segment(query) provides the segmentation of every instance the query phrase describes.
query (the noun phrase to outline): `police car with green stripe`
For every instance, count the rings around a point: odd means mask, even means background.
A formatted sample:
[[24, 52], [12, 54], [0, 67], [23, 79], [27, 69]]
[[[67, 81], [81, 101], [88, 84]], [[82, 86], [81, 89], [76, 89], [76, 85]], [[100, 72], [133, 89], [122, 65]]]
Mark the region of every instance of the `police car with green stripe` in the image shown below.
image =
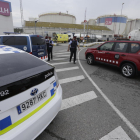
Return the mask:
[[59, 84], [56, 72], [54, 67], [47, 63], [41, 60], [34, 56], [23, 51], [12, 47], [0, 45], [0, 140], [29, 140], [34, 139], [47, 127], [57, 114], [61, 108], [62, 96], [62, 90]]

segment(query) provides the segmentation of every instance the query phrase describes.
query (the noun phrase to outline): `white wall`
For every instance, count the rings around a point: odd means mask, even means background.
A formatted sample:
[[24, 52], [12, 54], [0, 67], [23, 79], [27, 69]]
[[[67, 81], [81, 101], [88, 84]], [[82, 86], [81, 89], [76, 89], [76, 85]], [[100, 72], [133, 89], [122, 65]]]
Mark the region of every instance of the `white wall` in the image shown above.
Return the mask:
[[13, 22], [12, 13], [10, 13], [10, 16], [6, 16], [0, 15], [0, 35], [5, 34], [2, 32], [14, 32]]

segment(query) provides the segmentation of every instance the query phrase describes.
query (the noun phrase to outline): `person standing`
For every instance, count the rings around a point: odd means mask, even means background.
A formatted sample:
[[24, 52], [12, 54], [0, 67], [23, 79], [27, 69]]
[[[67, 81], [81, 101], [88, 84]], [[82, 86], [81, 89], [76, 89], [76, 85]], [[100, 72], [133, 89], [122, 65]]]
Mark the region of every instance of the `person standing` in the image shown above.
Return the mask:
[[45, 37], [46, 44], [47, 56], [48, 56], [49, 52], [48, 54], [49, 50], [49, 41], [48, 36]]
[[50, 58], [53, 59], [53, 40], [52, 42], [51, 37], [49, 37], [48, 46], [47, 45], [48, 57], [48, 61], [50, 61]]
[[73, 56], [74, 54], [74, 60], [73, 58], [74, 61], [73, 62], [75, 65], [76, 57], [77, 46], [79, 49], [80, 50], [78, 42], [76, 39], [76, 36], [74, 36], [73, 40], [69, 42], [68, 50], [67, 51], [71, 50], [69, 51], [71, 52], [70, 55], [70, 61], [69, 59], [70, 63]]

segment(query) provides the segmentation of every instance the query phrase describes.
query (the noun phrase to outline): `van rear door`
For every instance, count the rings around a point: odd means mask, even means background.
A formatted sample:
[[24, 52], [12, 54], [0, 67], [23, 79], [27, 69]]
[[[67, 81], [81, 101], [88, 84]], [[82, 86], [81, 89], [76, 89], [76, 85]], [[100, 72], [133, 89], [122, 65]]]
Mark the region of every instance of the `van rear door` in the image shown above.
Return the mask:
[[47, 54], [47, 49], [45, 39], [41, 36], [37, 35], [33, 35], [29, 37], [31, 37], [32, 51], [32, 54], [40, 58], [43, 57], [45, 57]]

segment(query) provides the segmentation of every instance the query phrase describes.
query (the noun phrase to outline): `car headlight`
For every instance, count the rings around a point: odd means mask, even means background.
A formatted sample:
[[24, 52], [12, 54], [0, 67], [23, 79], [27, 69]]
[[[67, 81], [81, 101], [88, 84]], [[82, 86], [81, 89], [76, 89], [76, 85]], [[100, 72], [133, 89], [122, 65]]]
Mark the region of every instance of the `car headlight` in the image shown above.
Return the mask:
[[58, 77], [56, 72], [55, 70], [55, 75], [56, 83], [56, 87], [60, 86], [59, 85], [59, 82]]

